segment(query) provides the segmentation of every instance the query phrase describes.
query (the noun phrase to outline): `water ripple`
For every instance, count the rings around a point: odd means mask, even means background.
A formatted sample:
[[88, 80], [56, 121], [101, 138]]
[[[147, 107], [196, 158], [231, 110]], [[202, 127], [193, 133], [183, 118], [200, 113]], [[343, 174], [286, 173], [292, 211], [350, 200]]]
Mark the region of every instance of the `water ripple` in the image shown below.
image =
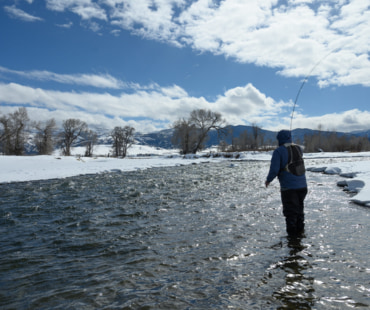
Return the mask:
[[306, 237], [300, 240], [291, 240], [286, 237], [278, 187], [276, 183], [266, 190], [263, 185], [269, 164], [262, 162], [239, 162], [236, 166], [229, 163], [195, 165], [170, 168], [158, 168], [142, 171], [83, 176], [65, 179], [0, 185], [0, 308], [5, 309], [261, 309], [314, 309], [370, 307], [368, 256], [369, 210], [348, 203], [346, 195], [336, 187], [336, 177], [308, 173], [309, 187], [306, 210], [307, 228]]

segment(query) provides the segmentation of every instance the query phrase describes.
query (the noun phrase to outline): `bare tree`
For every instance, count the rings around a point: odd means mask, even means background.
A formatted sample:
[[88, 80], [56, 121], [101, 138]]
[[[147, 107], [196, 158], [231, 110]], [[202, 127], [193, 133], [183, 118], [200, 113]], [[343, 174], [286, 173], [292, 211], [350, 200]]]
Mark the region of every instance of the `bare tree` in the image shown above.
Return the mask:
[[190, 124], [188, 120], [183, 119], [181, 119], [177, 121], [173, 124], [174, 132], [171, 140], [172, 144], [178, 147], [179, 147], [181, 154], [185, 154], [192, 153], [192, 151], [195, 147], [197, 143], [196, 135], [197, 131], [195, 126]]
[[63, 155], [68, 156], [72, 155], [71, 154], [71, 148], [73, 143], [80, 137], [81, 137], [82, 133], [88, 130], [88, 127], [86, 123], [78, 119], [68, 119], [64, 121], [63, 122], [63, 130], [60, 135], [60, 143], [62, 148], [63, 154]]
[[123, 144], [122, 153], [122, 157], [126, 157], [128, 148], [131, 147], [134, 141], [134, 134], [135, 130], [134, 128], [129, 126], [125, 126], [124, 129]]
[[87, 157], [91, 157], [93, 154], [94, 148], [98, 140], [98, 136], [97, 133], [91, 130], [88, 130], [85, 135], [85, 139], [84, 144], [86, 149], [85, 150], [85, 156]]
[[226, 133], [225, 126], [226, 122], [222, 118], [221, 114], [216, 112], [212, 112], [211, 110], [197, 109], [199, 110], [193, 110], [190, 115], [190, 119], [189, 120], [191, 125], [194, 125], [197, 129], [197, 142], [194, 149], [191, 152], [195, 154], [198, 151], [204, 149], [204, 144], [208, 138], [208, 134], [211, 129], [215, 129], [220, 136]]
[[254, 140], [253, 136], [246, 130], [245, 130], [240, 134], [239, 138], [240, 144], [240, 151], [245, 151], [249, 150], [253, 148]]
[[111, 136], [113, 140], [112, 148], [113, 150], [113, 156], [118, 157], [121, 155], [121, 149], [123, 142], [123, 128], [118, 126], [117, 126], [112, 130], [111, 135]]
[[194, 154], [199, 151], [203, 149], [209, 133], [211, 129], [217, 130], [219, 137], [228, 132], [225, 126], [225, 122], [222, 118], [221, 114], [208, 110], [200, 109], [192, 111], [188, 120], [181, 119], [174, 123], [174, 129], [175, 129], [172, 141], [173, 141], [174, 145], [179, 146], [183, 154], [192, 153]]
[[5, 127], [3, 123], [3, 119], [7, 118], [4, 116], [6, 115], [1, 115], [1, 111], [0, 114], [0, 145], [1, 143], [5, 138]]
[[24, 152], [25, 145], [26, 139], [26, 131], [29, 120], [30, 120], [28, 116], [27, 110], [25, 107], [21, 107], [16, 111], [10, 115], [13, 120], [14, 144], [13, 142], [14, 147], [13, 151], [14, 155], [22, 155]]
[[54, 119], [50, 119], [45, 122], [38, 122], [34, 124], [35, 128], [36, 128], [37, 132], [34, 138], [34, 142], [36, 147], [37, 152], [41, 155], [46, 155], [51, 154], [54, 148], [54, 135], [56, 128], [56, 123]]
[[113, 140], [113, 152], [114, 156], [123, 158], [126, 157], [128, 148], [133, 144], [134, 140], [134, 135], [135, 129], [132, 127], [128, 126], [122, 127], [117, 127], [119, 126], [115, 127], [111, 133], [111, 136]]
[[3, 116], [0, 118], [0, 122], [3, 128], [1, 132], [0, 140], [2, 145], [3, 152], [7, 155], [21, 155], [24, 153], [26, 140], [27, 128], [29, 121], [27, 110], [25, 107], [21, 107], [13, 113], [11, 113], [7, 116]]
[[0, 123], [2, 127], [0, 133], [0, 149], [2, 153], [6, 155], [10, 153], [11, 145], [11, 121], [8, 115], [2, 115], [0, 118]]
[[253, 123], [252, 126], [252, 131], [253, 141], [251, 145], [251, 149], [253, 150], [257, 150], [260, 146], [264, 144], [264, 135], [261, 129], [257, 124]]

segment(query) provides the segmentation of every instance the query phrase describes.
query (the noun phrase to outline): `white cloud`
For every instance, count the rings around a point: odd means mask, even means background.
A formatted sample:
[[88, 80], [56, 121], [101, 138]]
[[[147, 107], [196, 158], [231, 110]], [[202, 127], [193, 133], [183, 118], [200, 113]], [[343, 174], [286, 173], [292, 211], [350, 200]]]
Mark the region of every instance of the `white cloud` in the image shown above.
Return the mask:
[[[282, 112], [284, 105], [278, 104], [271, 98], [262, 93], [251, 84], [248, 84], [243, 87], [237, 87], [226, 91], [223, 96], [219, 96], [215, 103], [215, 109], [223, 114], [227, 115], [233, 119], [232, 123], [236, 124], [241, 123], [250, 122], [250, 123], [254, 122], [253, 119], [263, 114], [267, 120], [272, 115]], [[292, 104], [288, 104], [284, 106], [289, 106]]]
[[80, 18], [87, 20], [93, 18], [104, 20], [107, 20], [107, 17], [105, 11], [100, 8], [97, 5], [93, 4], [95, 5], [87, 6], [77, 6], [71, 9], [72, 11], [73, 12], [80, 16], [82, 17]]
[[48, 9], [55, 11], [62, 12], [68, 10], [80, 16], [84, 20], [92, 19], [93, 18], [106, 21], [107, 20], [107, 16], [104, 8], [100, 6], [96, 3], [91, 0], [46, 0], [46, 5]]
[[[290, 1], [288, 5], [282, 5], [276, 0], [233, 0], [221, 1], [218, 6], [212, 1], [205, 0], [193, 1], [187, 7], [183, 1], [121, 1], [107, 0], [106, 4], [111, 6], [112, 23], [143, 37], [179, 45], [189, 45], [196, 50], [232, 57], [238, 61], [250, 63], [279, 69], [280, 74], [293, 77], [306, 76], [318, 61], [322, 60], [319, 66], [311, 73], [319, 79], [321, 86], [334, 85], [353, 85], [358, 84], [367, 86], [370, 79], [369, 66], [370, 43], [368, 37], [370, 26], [370, 17], [369, 0], [331, 1]], [[157, 10], [150, 9], [152, 2], [157, 4]], [[182, 9], [179, 15], [175, 15], [176, 10]]]
[[153, 1], [141, 0], [132, 1], [110, 0], [106, 0], [105, 3], [111, 7], [111, 12], [110, 16], [112, 25], [118, 26], [124, 29], [129, 30], [138, 35], [155, 40], [171, 42], [177, 45], [176, 39], [179, 34], [179, 28], [177, 24], [173, 22], [173, 16], [176, 8], [184, 4], [185, 0], [157, 0]]
[[[219, 106], [218, 111], [222, 112], [222, 115], [226, 118], [227, 122], [233, 125], [247, 125], [256, 124], [261, 127], [265, 129], [273, 129], [277, 127], [283, 126], [283, 128], [289, 128], [289, 118], [285, 116], [290, 113], [291, 103], [280, 102], [276, 102], [271, 98], [266, 98], [267, 102], [264, 108], [260, 107], [256, 108], [255, 103], [247, 103], [244, 105], [238, 106], [232, 101], [228, 101], [225, 97], [226, 106]], [[251, 110], [250, 114], [247, 112]]]
[[120, 35], [121, 31], [122, 30], [116, 29], [115, 29], [111, 31], [111, 34], [118, 37]]
[[70, 28], [74, 25], [73, 24], [72, 22], [67, 22], [69, 23], [61, 24], [56, 24], [57, 27], [69, 29]]
[[[202, 97], [198, 98], [189, 96], [182, 88], [176, 85], [169, 87], [152, 86], [147, 89], [139, 89], [132, 93], [123, 93], [116, 95], [107, 93], [65, 92], [35, 88], [14, 83], [0, 84], [0, 102], [10, 106], [27, 106], [34, 109], [45, 110], [41, 115], [53, 110], [53, 115], [76, 115], [81, 114], [85, 115], [84, 119], [90, 120], [95, 124], [100, 121], [102, 116], [108, 119], [110, 115], [127, 120], [137, 121], [137, 119], [150, 119], [153, 124], [169, 125], [179, 118], [188, 116], [192, 110], [202, 108], [220, 112], [228, 119], [239, 124], [249, 115], [257, 116], [261, 113], [265, 113], [265, 119], [271, 114], [271, 109], [278, 111], [281, 107], [271, 99], [262, 94], [251, 85], [227, 91], [224, 95], [219, 97], [216, 102], [210, 102]], [[240, 104], [239, 100], [246, 102], [239, 109], [235, 109], [236, 105]], [[108, 124], [112, 126], [111, 119]]]
[[89, 20], [86, 22], [82, 22], [81, 24], [85, 27], [93, 31], [94, 32], [99, 33], [102, 27], [101, 27], [99, 23]]
[[171, 86], [173, 87], [166, 87], [162, 88], [162, 90], [163, 94], [171, 98], [180, 98], [187, 97], [188, 95], [186, 91], [180, 87], [176, 85]]
[[[169, 43], [176, 46], [190, 46], [197, 51], [208, 52], [229, 57], [241, 62], [276, 68], [280, 74], [289, 77], [305, 77], [320, 60], [320, 65], [312, 71], [312, 75], [317, 77], [319, 86], [324, 87], [331, 85], [360, 85], [369, 86], [370, 74], [370, 62], [369, 58], [370, 48], [369, 34], [370, 24], [370, 0], [333, 0], [329, 1], [309, 0], [290, 0], [285, 2], [276, 0], [226, 0], [222, 1], [200, 0], [102, 0], [97, 2], [90, 0], [46, 0], [46, 8], [59, 12], [71, 11], [81, 17], [83, 25], [96, 32], [101, 31], [104, 22], [114, 28], [111, 32], [117, 36], [117, 27], [127, 30], [142, 37]], [[40, 20], [12, 6], [7, 6], [8, 13], [31, 21]]]
[[336, 113], [326, 114], [321, 116], [311, 117], [299, 114], [296, 114], [293, 120], [293, 128], [306, 128], [317, 129], [320, 125], [323, 130], [344, 132], [348, 132], [360, 130], [364, 130], [368, 129], [369, 125], [370, 111], [361, 111], [357, 109], [353, 109], [340, 113]]
[[[133, 94], [123, 93], [118, 95], [114, 95], [107, 93], [65, 92], [35, 88], [14, 83], [0, 84], [0, 102], [8, 105], [21, 106], [26, 106], [53, 111], [64, 111], [70, 115], [81, 112], [87, 115], [112, 115], [123, 118], [151, 118], [149, 119], [171, 122], [177, 117], [178, 111], [183, 109], [186, 105], [186, 112], [188, 113], [200, 103], [202, 103], [202, 99], [190, 98], [173, 98], [174, 91], [171, 91], [169, 96], [169, 87], [162, 90], [140, 90]], [[179, 87], [173, 87], [177, 94], [186, 94]]]
[[19, 71], [13, 70], [0, 66], [0, 72], [20, 76], [25, 78], [38, 80], [43, 81], [52, 81], [65, 84], [72, 84], [85, 86], [89, 86], [101, 88], [108, 88], [115, 89], [128, 88], [129, 86], [125, 83], [115, 78], [108, 74], [102, 74], [98, 75], [94, 74], [59, 74], [47, 71]]
[[32, 15], [18, 8], [14, 5], [10, 6], [5, 6], [4, 9], [9, 15], [10, 16], [13, 18], [19, 19], [24, 21], [29, 22], [43, 21], [43, 19], [39, 17], [35, 16]]
[[[31, 87], [13, 83], [5, 84], [0, 82], [0, 102], [3, 106], [0, 112], [5, 113], [11, 112], [20, 106], [27, 106], [32, 120], [45, 120], [53, 117], [60, 123], [71, 116], [82, 119], [90, 125], [102, 125], [109, 129], [118, 126], [129, 124], [135, 127], [138, 132], [145, 132], [168, 128], [173, 122], [182, 117], [188, 117], [191, 111], [195, 109], [210, 109], [216, 112], [220, 112], [230, 125], [250, 124], [255, 123], [265, 129], [276, 130], [290, 127], [290, 114], [292, 110], [292, 102], [278, 102], [262, 93], [251, 84], [227, 90], [213, 102], [208, 101], [202, 97], [191, 97], [180, 86], [162, 87], [156, 84], [141, 88], [129, 93], [123, 92], [117, 95], [106, 93], [84, 92], [65, 92]], [[348, 111], [315, 117], [311, 117], [295, 112], [293, 120], [293, 128], [308, 128], [315, 129], [322, 124], [325, 130], [350, 131], [367, 129], [370, 112], [353, 109]]]

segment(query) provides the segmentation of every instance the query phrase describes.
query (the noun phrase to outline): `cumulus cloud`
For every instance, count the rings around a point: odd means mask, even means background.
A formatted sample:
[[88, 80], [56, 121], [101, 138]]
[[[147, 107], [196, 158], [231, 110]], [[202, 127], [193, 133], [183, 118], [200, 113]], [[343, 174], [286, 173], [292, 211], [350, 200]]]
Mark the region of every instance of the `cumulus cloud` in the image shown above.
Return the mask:
[[[200, 52], [209, 52], [231, 58], [239, 62], [274, 68], [283, 76], [292, 77], [305, 77], [319, 60], [321, 64], [310, 73], [318, 78], [318, 85], [323, 88], [332, 85], [360, 85], [369, 86], [370, 74], [370, 62], [369, 58], [370, 48], [369, 34], [370, 24], [370, 0], [327, 1], [311, 0], [291, 0], [286, 2], [275, 0], [228, 0], [220, 1], [198, 0], [187, 1], [183, 0], [103, 0], [99, 1], [85, 0], [46, 0], [46, 8], [56, 12], [72, 12], [80, 17], [83, 25], [96, 32], [108, 26], [115, 28], [109, 31], [117, 35], [120, 29], [128, 30], [133, 34], [149, 39], [168, 43], [179, 47], [188, 46]], [[19, 9], [14, 5], [4, 7], [9, 15], [29, 21], [42, 20]]]
[[109, 0], [105, 0], [106, 5], [110, 6], [110, 16], [112, 24], [131, 31], [136, 34], [145, 37], [156, 40], [171, 42], [177, 44], [176, 39], [180, 34], [180, 30], [178, 24], [174, 22], [174, 15], [177, 9], [181, 8], [187, 2], [183, 0], [172, 0], [168, 1], [164, 0], [149, 1], [145, 0], [131, 1]]
[[[209, 109], [221, 113], [230, 125], [250, 124], [263, 125], [263, 129], [277, 130], [289, 127], [292, 102], [279, 102], [261, 92], [251, 84], [227, 90], [214, 101], [209, 101], [202, 97], [193, 97], [188, 95], [186, 91], [177, 85], [162, 87], [156, 84], [141, 87], [130, 93], [125, 92], [115, 95], [107, 93], [64, 91], [58, 91], [31, 87], [15, 83], [0, 83], [0, 102], [3, 106], [0, 113], [10, 113], [20, 106], [27, 106], [32, 120], [43, 120], [54, 117], [59, 123], [72, 116], [81, 119], [89, 124], [103, 126], [109, 129], [113, 127], [128, 124], [135, 127], [137, 131], [142, 132], [152, 131], [167, 128], [176, 120], [183, 117], [187, 118], [193, 109]], [[308, 128], [315, 129], [322, 125], [324, 130], [334, 130], [347, 132], [367, 128], [370, 112], [353, 109], [342, 113], [336, 113], [315, 117], [310, 117], [296, 112], [293, 121], [293, 128]]]
[[322, 60], [320, 64], [311, 74], [318, 77], [321, 86], [326, 86], [332, 84], [348, 85], [357, 84], [367, 85], [367, 80], [363, 76], [369, 77], [369, 64], [368, 54], [370, 48], [368, 36], [363, 29], [369, 29], [369, 21], [363, 18], [364, 6], [353, 6], [351, 11], [360, 21], [350, 25], [358, 30], [349, 32], [337, 21], [353, 20], [353, 16], [344, 13], [345, 6], [335, 15], [333, 9], [325, 11], [321, 5], [316, 11], [307, 5], [275, 6], [277, 1], [225, 1], [217, 8], [207, 7], [199, 8], [198, 2], [192, 6], [197, 6], [198, 17], [194, 13], [190, 14], [191, 8], [181, 16], [188, 42], [196, 49], [235, 58], [238, 61], [276, 68], [280, 68], [279, 73], [285, 76], [305, 76], [318, 61]]
[[84, 20], [88, 20], [93, 18], [106, 21], [107, 19], [107, 15], [105, 9], [98, 4], [90, 0], [46, 0], [46, 5], [48, 9], [55, 11], [62, 12], [68, 10], [80, 16]]
[[350, 85], [359, 84], [368, 86], [370, 74], [369, 67], [370, 63], [368, 55], [370, 51], [370, 43], [368, 39], [368, 31], [370, 27], [370, 18], [369, 1], [352, 0], [341, 6], [335, 6], [335, 0], [330, 7], [329, 2], [307, 1], [291, 2], [287, 5], [282, 5], [276, 0], [267, 0], [261, 1], [253, 0], [251, 1], [223, 1], [217, 8], [204, 1], [197, 1], [179, 16], [179, 20], [188, 43], [197, 50], [208, 51], [234, 58], [239, 62], [252, 63], [257, 65], [278, 68], [280, 74], [290, 77], [306, 76], [317, 62], [321, 62], [312, 73], [320, 82], [319, 86], [338, 85]]
[[316, 129], [320, 127], [324, 130], [333, 131], [344, 132], [348, 132], [362, 130], [368, 128], [368, 126], [370, 115], [370, 111], [361, 111], [357, 109], [353, 109], [339, 113], [332, 113], [314, 117], [310, 117], [300, 114], [296, 114], [293, 120], [293, 128], [307, 128]]
[[267, 96], [261, 92], [251, 84], [247, 84], [246, 86], [233, 88], [228, 90], [221, 96], [219, 96], [213, 105], [213, 108], [218, 111], [227, 116], [227, 120], [232, 124], [252, 124], [250, 123], [264, 124], [263, 128], [269, 125], [276, 116], [282, 113], [287, 113], [286, 109], [291, 107], [291, 103], [276, 102], [273, 98]]
[[[201, 108], [221, 112], [226, 119], [241, 125], [248, 116], [258, 116], [263, 114], [266, 119], [272, 114], [271, 110], [280, 111], [281, 106], [272, 99], [267, 97], [249, 84], [244, 87], [228, 90], [214, 102], [207, 101], [204, 97], [190, 97], [185, 90], [178, 86], [162, 87], [158, 85], [140, 89], [130, 93], [125, 92], [115, 95], [108, 93], [84, 92], [66, 92], [36, 88], [15, 83], [0, 84], [0, 102], [14, 108], [25, 105], [31, 108], [45, 111], [38, 116], [47, 114], [52, 111], [53, 117], [60, 115], [84, 115], [84, 121], [90, 120], [95, 124], [106, 118], [106, 124], [112, 125], [111, 115], [115, 116], [116, 120], [135, 121], [142, 119], [152, 122], [152, 127], [158, 124], [168, 126], [181, 117], [188, 117], [192, 110]], [[234, 109], [239, 105], [238, 111]]]
[[[321, 87], [332, 85], [353, 85], [358, 84], [368, 86], [370, 61], [369, 62], [370, 43], [368, 39], [368, 33], [370, 26], [369, 0], [330, 1], [306, 0], [292, 0], [285, 2], [274, 0], [233, 0], [219, 1], [197, 0], [190, 1], [180, 0], [107, 0], [96, 2], [89, 0], [47, 0], [47, 8], [60, 12], [68, 10], [78, 15], [84, 20], [96, 19], [146, 38], [165, 42], [178, 46], [190, 46], [194, 49], [203, 52], [208, 52], [233, 58], [237, 61], [275, 68], [283, 75], [296, 77], [305, 76], [318, 61], [325, 58], [311, 74], [317, 77]], [[95, 23], [94, 31], [99, 29]]]

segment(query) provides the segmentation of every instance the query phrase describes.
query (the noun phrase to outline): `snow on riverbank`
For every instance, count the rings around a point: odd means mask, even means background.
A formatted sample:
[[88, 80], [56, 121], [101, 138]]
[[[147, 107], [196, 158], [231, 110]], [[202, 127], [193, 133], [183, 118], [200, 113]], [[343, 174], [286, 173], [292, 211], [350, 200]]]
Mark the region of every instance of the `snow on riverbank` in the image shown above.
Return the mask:
[[[48, 156], [0, 156], [0, 183], [17, 182], [71, 177], [71, 176], [111, 172], [116, 172], [129, 171], [159, 167], [166, 167], [184, 165], [205, 162], [217, 162], [228, 159], [220, 157], [210, 157], [210, 158], [198, 156], [185, 158], [177, 154], [172, 150], [166, 150], [151, 148], [143, 146], [136, 146], [130, 149], [129, 157], [124, 159], [120, 159], [105, 157], [99, 157], [89, 158], [75, 156], [82, 153], [78, 148], [74, 149], [74, 156], [67, 157], [56, 154]], [[355, 202], [366, 206], [370, 206], [370, 160], [364, 160], [363, 157], [370, 157], [370, 152], [364, 153], [315, 153], [305, 154], [305, 159], [347, 157], [352, 160], [338, 163], [329, 164], [324, 167], [310, 167], [306, 164], [308, 170], [315, 172], [322, 172], [330, 174], [339, 174], [348, 177], [353, 177], [342, 182], [346, 189], [357, 194], [350, 199]], [[270, 160], [272, 152], [246, 152], [239, 154], [239, 160]], [[108, 149], [103, 146], [99, 146], [97, 154], [108, 154]], [[354, 159], [359, 156], [358, 162]]]
[[330, 164], [324, 167], [312, 167], [308, 168], [309, 171], [318, 172], [322, 172], [328, 174], [337, 174], [347, 178], [337, 184], [341, 186], [347, 191], [352, 192], [357, 194], [350, 199], [355, 203], [370, 207], [370, 160], [368, 161], [352, 161]]
[[29, 181], [71, 177], [78, 175], [94, 174], [98, 173], [131, 171], [159, 167], [168, 167], [209, 161], [207, 158], [198, 159], [191, 157], [185, 159], [173, 150], [166, 150], [134, 145], [136, 146], [130, 148], [129, 156], [124, 159], [120, 159], [108, 157], [109, 151], [109, 146], [98, 146], [96, 150], [97, 157], [83, 157], [78, 154], [84, 154], [84, 149], [74, 148], [71, 156], [60, 156], [57, 151], [54, 155], [34, 156], [0, 156], [0, 183]]

